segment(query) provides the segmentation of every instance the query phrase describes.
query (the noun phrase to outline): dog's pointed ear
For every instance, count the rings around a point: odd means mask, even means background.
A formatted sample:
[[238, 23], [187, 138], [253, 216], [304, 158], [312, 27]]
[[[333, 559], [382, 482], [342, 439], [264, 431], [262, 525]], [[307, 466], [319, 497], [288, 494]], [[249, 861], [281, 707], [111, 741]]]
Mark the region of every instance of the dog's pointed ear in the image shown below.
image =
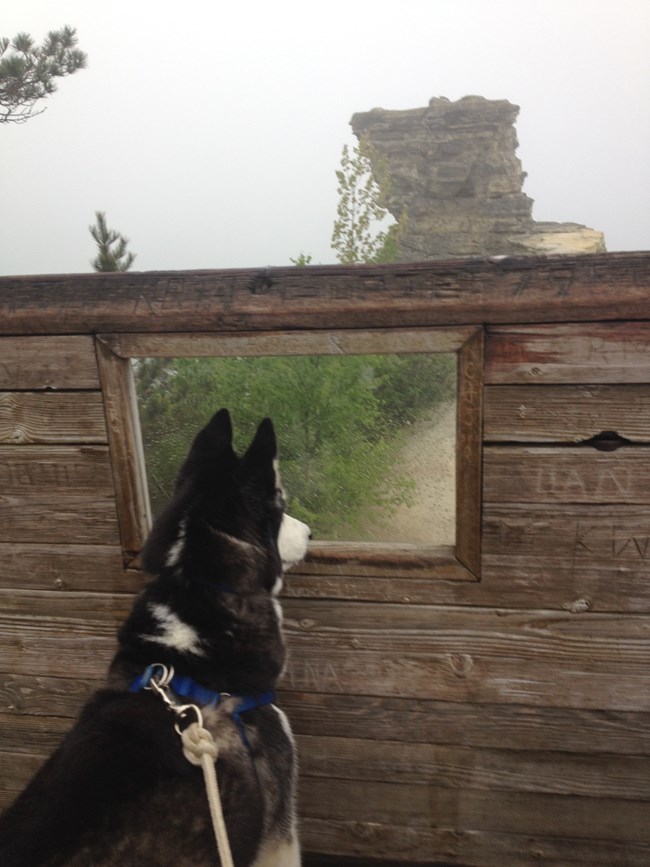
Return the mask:
[[202, 450], [213, 452], [232, 451], [233, 428], [230, 415], [227, 409], [223, 408], [216, 412], [206, 426], [199, 432], [195, 438], [192, 450]]
[[277, 456], [277, 443], [273, 424], [270, 418], [266, 417], [260, 424], [253, 440], [246, 453], [245, 458], [248, 461], [258, 463], [272, 463]]

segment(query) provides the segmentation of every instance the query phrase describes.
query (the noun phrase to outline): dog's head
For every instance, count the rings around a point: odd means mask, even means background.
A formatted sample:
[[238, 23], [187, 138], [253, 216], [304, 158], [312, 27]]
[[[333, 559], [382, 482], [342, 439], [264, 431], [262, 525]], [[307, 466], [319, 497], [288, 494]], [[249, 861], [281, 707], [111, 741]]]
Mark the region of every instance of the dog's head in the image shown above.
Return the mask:
[[308, 526], [285, 514], [285, 501], [278, 474], [276, 438], [272, 422], [267, 418], [261, 422], [249, 447], [243, 456], [236, 455], [232, 443], [232, 426], [229, 412], [223, 408], [217, 412], [206, 426], [197, 434], [178, 476], [173, 498], [155, 523], [142, 554], [143, 567], [153, 575], [169, 574], [190, 581], [195, 579], [233, 586], [236, 590], [253, 591], [259, 586], [271, 592], [279, 592], [284, 570], [304, 557], [310, 535]]

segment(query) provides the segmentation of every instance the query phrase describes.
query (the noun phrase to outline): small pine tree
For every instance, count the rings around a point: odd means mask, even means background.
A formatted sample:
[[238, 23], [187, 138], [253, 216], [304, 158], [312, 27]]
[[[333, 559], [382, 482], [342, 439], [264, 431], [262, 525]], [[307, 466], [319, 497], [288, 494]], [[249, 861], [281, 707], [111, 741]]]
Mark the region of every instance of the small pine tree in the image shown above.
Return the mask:
[[312, 258], [311, 254], [306, 254], [301, 251], [296, 258], [289, 257], [291, 262], [294, 266], [304, 267], [310, 265], [312, 262]]
[[367, 137], [363, 136], [356, 147], [351, 151], [347, 144], [343, 147], [340, 169], [336, 171], [339, 199], [337, 210], [337, 218], [334, 223], [331, 245], [336, 252], [338, 260], [343, 264], [391, 262], [396, 260], [398, 253], [398, 245], [406, 220], [406, 212], [402, 214], [399, 221], [384, 230], [378, 228], [388, 214], [385, 202], [389, 187], [389, 183], [386, 157], [379, 157]]
[[28, 33], [20, 33], [11, 40], [5, 37], [0, 38], [0, 123], [22, 123], [34, 116], [42, 113], [45, 109], [35, 110], [36, 102], [55, 92], [57, 87], [54, 79], [72, 74], [86, 65], [87, 55], [76, 48], [77, 40], [75, 29], [67, 26], [59, 30], [50, 31], [41, 46], [37, 45]]
[[108, 228], [104, 212], [96, 211], [96, 224], [89, 226], [89, 230], [98, 247], [98, 254], [91, 262], [92, 267], [99, 272], [124, 272], [129, 270], [135, 258], [135, 254], [127, 251], [128, 239], [116, 231]]

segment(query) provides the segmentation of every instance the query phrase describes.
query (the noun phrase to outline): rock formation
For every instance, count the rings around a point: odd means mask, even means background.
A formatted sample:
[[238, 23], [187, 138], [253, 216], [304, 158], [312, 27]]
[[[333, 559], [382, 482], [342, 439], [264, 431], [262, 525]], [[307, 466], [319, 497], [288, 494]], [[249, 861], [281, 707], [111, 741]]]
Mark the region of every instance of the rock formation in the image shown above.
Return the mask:
[[603, 252], [605, 248], [603, 233], [572, 223], [536, 223], [532, 217], [533, 200], [521, 191], [525, 175], [515, 153], [518, 143], [514, 124], [520, 108], [505, 100], [490, 100], [476, 96], [468, 96], [455, 102], [434, 97], [426, 108], [401, 111], [374, 110], [353, 115], [351, 124], [356, 137], [367, 136], [378, 156], [386, 157], [390, 187], [386, 205], [397, 220], [405, 206], [409, 215], [400, 246], [400, 258], [405, 261], [447, 257]]

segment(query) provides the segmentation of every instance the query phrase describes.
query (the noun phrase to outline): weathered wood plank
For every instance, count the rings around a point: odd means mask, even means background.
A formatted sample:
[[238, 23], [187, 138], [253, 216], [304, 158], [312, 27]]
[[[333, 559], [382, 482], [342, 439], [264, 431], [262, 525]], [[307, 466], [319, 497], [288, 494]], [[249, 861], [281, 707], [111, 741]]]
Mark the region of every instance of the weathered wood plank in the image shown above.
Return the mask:
[[457, 559], [455, 547], [449, 546], [424, 546], [405, 543], [329, 542], [311, 542], [307, 558], [298, 568], [301, 574], [322, 576], [339, 575], [400, 578], [423, 578], [430, 584], [432, 579], [439, 580], [475, 582], [477, 576]]
[[116, 593], [136, 593], [144, 586], [144, 574], [131, 570], [123, 570], [121, 549], [117, 546], [48, 544], [25, 544], [14, 544], [0, 543], [0, 560], [2, 567], [0, 574], [0, 589], [14, 588], [27, 590], [88, 591]]
[[292, 651], [284, 689], [305, 692], [399, 696], [425, 699], [487, 703], [525, 703], [535, 705], [603, 709], [648, 710], [650, 703], [642, 693], [650, 687], [648, 630], [650, 621], [642, 617], [607, 615], [574, 616], [566, 612], [525, 612], [382, 605], [311, 603], [292, 601], [285, 604], [287, 630]]
[[119, 626], [132, 608], [133, 598], [130, 594], [74, 592], [26, 590], [12, 588], [0, 590], [0, 610], [5, 618], [25, 618], [35, 625], [40, 624], [46, 627], [51, 622], [53, 630], [60, 629], [65, 623], [65, 629], [83, 630], [108, 626]]
[[90, 693], [104, 684], [105, 672], [99, 665], [91, 678], [81, 678], [75, 667], [68, 668], [63, 677], [43, 677], [35, 674], [19, 675], [14, 673], [0, 672], [0, 711], [8, 715], [16, 715], [19, 719], [26, 716], [75, 718]]
[[570, 611], [650, 613], [650, 566], [620, 567], [611, 561], [602, 563], [577, 558], [573, 560], [552, 557], [542, 558], [533, 556], [485, 555], [483, 562], [485, 591], [492, 603], [514, 608], [535, 607], [566, 610]]
[[[472, 747], [348, 737], [333, 737], [298, 734], [297, 739], [302, 776], [375, 782], [390, 781], [417, 785], [429, 782], [444, 788], [465, 788], [603, 797], [610, 796], [632, 800], [650, 800], [650, 757], [502, 749], [483, 749]], [[0, 713], [0, 742], [5, 753], [16, 753], [16, 762], [24, 754], [48, 755], [57, 747], [74, 722], [69, 719]]]
[[57, 748], [63, 737], [71, 728], [74, 720], [51, 716], [46, 717], [23, 714], [7, 713], [0, 712], [0, 742], [3, 752], [9, 755], [15, 754], [14, 761], [19, 764], [23, 755], [32, 755], [47, 756]]
[[482, 560], [482, 575], [480, 583], [440, 580], [338, 575], [292, 575], [284, 591], [285, 598], [376, 602], [385, 603], [496, 607], [518, 609], [555, 609], [576, 611], [650, 613], [650, 567], [643, 563], [622, 565], [614, 561], [602, 561], [519, 555], [484, 554]]
[[59, 393], [41, 392], [0, 392], [0, 443], [13, 444], [106, 444], [107, 436], [102, 400], [100, 392], [65, 392]]
[[576, 666], [566, 662], [560, 653], [555, 660], [536, 661], [527, 655], [497, 659], [494, 655], [479, 656], [473, 646], [469, 652], [459, 652], [453, 641], [447, 653], [436, 653], [426, 646], [409, 652], [405, 642], [386, 641], [381, 651], [376, 647], [369, 651], [346, 651], [323, 642], [323, 646], [312, 644], [306, 647], [294, 638], [291, 642], [292, 655], [284, 689], [344, 694], [351, 693], [371, 695], [418, 697], [443, 701], [516, 704], [601, 709], [650, 710], [650, 676], [639, 671], [648, 668], [648, 660], [638, 662], [635, 673], [621, 667], [619, 672], [603, 672], [600, 665], [588, 665], [586, 660]]
[[648, 713], [605, 711], [507, 705], [429, 701], [418, 699], [330, 695], [319, 693], [296, 693], [280, 690], [280, 704], [290, 718], [295, 733], [305, 735], [455, 745], [480, 748], [564, 752], [650, 755], [650, 717]]
[[[63, 389], [99, 389], [99, 381], [92, 338], [88, 336], [55, 336], [51, 334], [54, 328], [45, 328], [46, 337], [1, 337], [0, 342], [0, 390]], [[50, 298], [48, 304], [50, 308], [58, 306], [55, 298]], [[0, 332], [5, 332], [3, 317], [0, 313]], [[17, 312], [21, 306], [14, 296], [13, 304]]]
[[650, 385], [544, 386], [490, 386], [485, 389], [484, 406], [484, 438], [489, 441], [502, 442], [580, 442], [608, 431], [635, 442], [650, 442]]
[[[432, 743], [499, 749], [650, 755], [650, 714], [610, 710], [605, 711], [430, 701], [404, 698], [293, 692], [280, 690], [280, 704], [288, 715], [297, 734], [321, 736], [399, 740], [416, 743]], [[55, 715], [58, 733], [58, 718], [74, 719], [90, 692], [102, 685], [105, 673], [101, 666], [95, 666], [94, 679], [80, 679], [75, 669], [74, 679], [0, 673], [0, 710], [8, 717], [16, 717], [16, 725], [22, 730], [22, 717], [44, 717], [43, 729], [50, 730], [49, 716]]]
[[312, 328], [394, 327], [522, 322], [650, 318], [650, 256], [640, 252], [558, 257], [525, 257], [502, 260], [460, 260], [379, 266], [326, 266], [218, 271], [61, 275], [30, 277], [5, 277], [0, 280], [0, 320], [3, 332], [15, 334], [157, 331], [264, 330]]
[[107, 447], [98, 446], [6, 446], [0, 446], [0, 489], [4, 495], [17, 494], [34, 491], [41, 493], [57, 490], [63, 498], [69, 494], [91, 491], [95, 491], [98, 497], [112, 496], [112, 477]]
[[117, 545], [119, 541], [114, 498], [107, 496], [100, 498], [91, 491], [80, 494], [74, 494], [63, 496], [55, 491], [44, 493], [33, 493], [0, 495], [0, 540], [9, 543], [29, 543], [37, 539], [41, 543]]
[[36, 542], [112, 544], [117, 543], [117, 526], [111, 473], [107, 448], [98, 446], [0, 446], [0, 542]]
[[431, 783], [438, 787], [586, 796], [595, 798], [614, 797], [621, 799], [650, 801], [650, 756], [629, 756], [591, 755], [563, 752], [512, 750], [488, 750], [476, 748], [396, 741], [299, 735], [297, 739], [302, 774], [306, 777], [345, 780], [362, 780], [371, 783], [386, 781], [416, 785]]
[[648, 611], [650, 604], [650, 515], [645, 507], [634, 506], [516, 505], [495, 505], [485, 508], [483, 535], [484, 554], [483, 563], [485, 589], [491, 593], [495, 604], [521, 606], [528, 598], [531, 607], [547, 605], [577, 611]]
[[311, 355], [348, 355], [456, 352], [475, 332], [475, 326], [443, 327], [437, 328], [386, 329], [309, 331], [287, 331], [267, 333], [226, 332], [207, 334], [196, 333], [155, 335], [141, 333], [100, 335], [100, 339], [114, 353], [122, 358], [145, 357], [175, 358], [180, 357]]
[[[504, 612], [469, 609], [418, 609], [424, 627], [418, 627], [414, 609], [383, 605], [381, 615], [373, 605], [326, 606], [301, 604], [300, 610], [290, 610], [287, 624], [292, 658], [283, 685], [287, 691], [416, 698], [443, 701], [495, 703], [637, 711], [650, 711], [648, 618], [600, 615], [574, 616], [564, 612]], [[115, 647], [115, 624], [109, 611], [96, 620], [25, 615], [3, 616], [0, 620], [0, 656], [4, 669], [18, 675], [63, 676], [72, 668], [80, 678], [94, 678], [107, 665]]]
[[576, 864], [591, 867], [612, 867], [619, 864], [628, 867], [646, 867], [650, 861], [650, 844], [604, 840], [595, 837], [590, 840], [542, 835], [493, 833], [438, 826], [428, 830], [414, 829], [411, 825], [381, 824], [371, 820], [364, 822], [301, 817], [301, 840], [307, 852], [331, 853], [327, 855], [305, 855], [304, 867], [367, 867], [370, 858], [379, 867], [398, 867], [403, 864], [425, 867], [452, 865], [463, 867], [504, 867], [507, 863], [520, 867], [571, 867]]
[[485, 509], [483, 531], [484, 554], [498, 555], [550, 557], [586, 560], [591, 567], [612, 560], [612, 578], [625, 567], [645, 569], [646, 563], [650, 563], [650, 510], [645, 506], [633, 505], [519, 504], [491, 505]]
[[458, 365], [458, 402], [456, 460], [456, 555], [459, 561], [464, 564], [473, 575], [480, 577], [481, 555], [481, 469], [484, 335], [481, 329], [465, 343], [459, 354]]
[[483, 453], [483, 499], [485, 503], [581, 503], [604, 504], [650, 504], [650, 451], [643, 447], [624, 447], [612, 452], [605, 452], [589, 447], [525, 447], [524, 446], [486, 446]]
[[[281, 690], [279, 700], [298, 735], [442, 744], [500, 750], [572, 752], [583, 754], [650, 755], [650, 717], [648, 713], [440, 702], [416, 699], [298, 693]], [[91, 692], [102, 685], [104, 672], [96, 669], [97, 680], [23, 676], [0, 673], [0, 708], [3, 726], [8, 730], [12, 725], [28, 746], [28, 731], [38, 731], [51, 742], [74, 718]]]
[[51, 623], [45, 626], [34, 626], [29, 619], [8, 621], [2, 617], [2, 634], [0, 638], [0, 658], [2, 667], [18, 676], [49, 677], [64, 677], [72, 671], [83, 680], [95, 678], [98, 672], [105, 672], [116, 649], [115, 630], [108, 627], [101, 628], [96, 624], [85, 629], [76, 629], [73, 634], [62, 624], [60, 629], [54, 629]]
[[[650, 364], [650, 322], [620, 322], [547, 325], [530, 325], [519, 327], [490, 327], [486, 342], [486, 384], [499, 384], [644, 383], [648, 382], [648, 368]], [[614, 319], [634, 318], [622, 314]]]
[[152, 524], [141, 434], [132, 366], [130, 360], [119, 358], [103, 343], [97, 340], [97, 357], [103, 393], [110, 449], [118, 523], [125, 564], [133, 562], [142, 548]]
[[649, 802], [607, 798], [593, 798], [530, 793], [493, 791], [489, 793], [471, 788], [448, 789], [432, 786], [397, 783], [332, 780], [304, 777], [300, 793], [300, 813], [302, 817], [358, 823], [369, 822], [428, 831], [432, 828], [458, 828], [469, 830], [566, 837], [650, 843], [650, 826], [647, 821]]

